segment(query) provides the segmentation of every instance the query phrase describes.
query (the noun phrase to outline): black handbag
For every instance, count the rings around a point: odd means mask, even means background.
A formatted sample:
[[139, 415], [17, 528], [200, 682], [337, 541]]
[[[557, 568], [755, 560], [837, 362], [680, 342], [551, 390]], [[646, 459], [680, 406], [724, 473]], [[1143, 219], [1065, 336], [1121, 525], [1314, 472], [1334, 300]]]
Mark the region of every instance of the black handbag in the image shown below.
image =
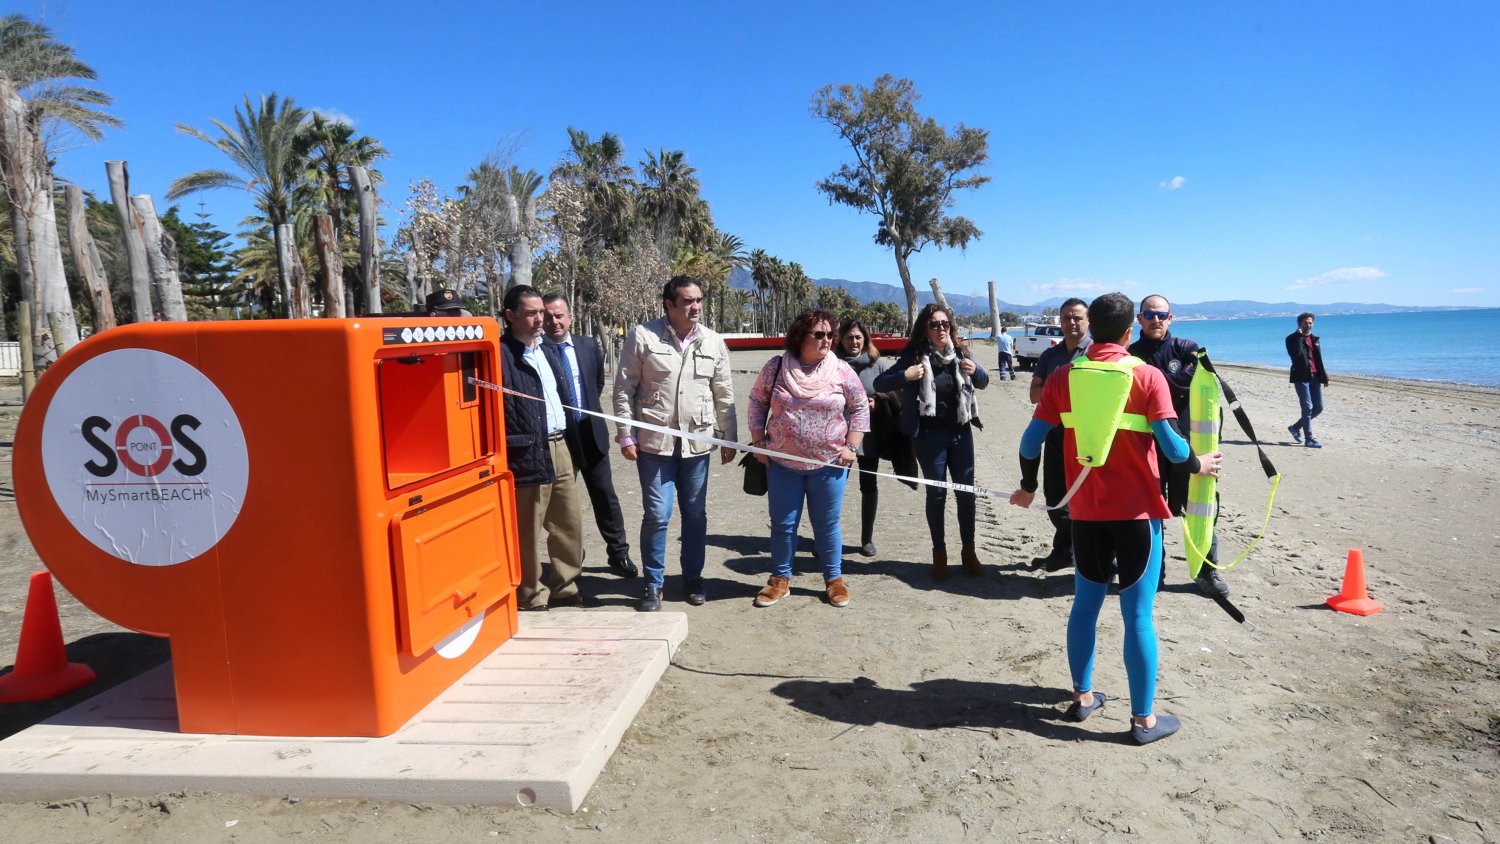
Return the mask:
[[[767, 495], [768, 487], [767, 466], [756, 459], [756, 454], [746, 452], [738, 464], [744, 469], [742, 488], [745, 493], [756, 496]], [[776, 379], [779, 378], [783, 357], [777, 356], [777, 362], [776, 375], [773, 379], [773, 391]], [[770, 418], [769, 402], [768, 401], [767, 426]]]
[[745, 493], [756, 496], [762, 496], [768, 493], [768, 486], [767, 467], [756, 459], [756, 455], [747, 452], [741, 459], [740, 464], [744, 469], [742, 488]]

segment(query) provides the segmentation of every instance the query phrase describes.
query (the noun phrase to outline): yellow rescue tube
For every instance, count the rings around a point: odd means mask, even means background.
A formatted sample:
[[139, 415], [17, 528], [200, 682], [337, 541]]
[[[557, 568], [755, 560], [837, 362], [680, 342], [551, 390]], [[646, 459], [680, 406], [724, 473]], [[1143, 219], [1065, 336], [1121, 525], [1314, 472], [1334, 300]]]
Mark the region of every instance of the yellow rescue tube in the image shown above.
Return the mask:
[[[1187, 500], [1182, 517], [1186, 554], [1190, 576], [1197, 578], [1211, 548], [1217, 512], [1216, 477], [1193, 474], [1189, 479]], [[1219, 450], [1219, 435], [1221, 423], [1220, 389], [1217, 377], [1210, 369], [1199, 364], [1191, 380], [1189, 391], [1189, 443], [1195, 455], [1205, 455]]]

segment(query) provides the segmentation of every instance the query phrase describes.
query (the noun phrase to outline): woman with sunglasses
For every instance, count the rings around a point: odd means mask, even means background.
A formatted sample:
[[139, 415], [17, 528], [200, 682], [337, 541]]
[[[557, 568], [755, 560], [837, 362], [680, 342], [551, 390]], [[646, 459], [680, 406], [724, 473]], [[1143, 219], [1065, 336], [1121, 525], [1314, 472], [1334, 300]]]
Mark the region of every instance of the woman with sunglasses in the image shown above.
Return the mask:
[[[925, 479], [945, 481], [951, 473], [953, 482], [972, 485], [975, 477], [975, 454], [972, 427], [983, 427], [978, 415], [974, 390], [987, 387], [988, 373], [973, 360], [961, 338], [957, 338], [952, 312], [932, 303], [919, 312], [907, 345], [894, 365], [875, 379], [874, 386], [878, 391], [903, 390], [900, 432], [913, 440], [913, 448]], [[947, 578], [947, 553], [945, 537], [946, 489], [928, 485], [925, 511], [933, 546], [933, 578], [938, 581]], [[962, 549], [961, 558], [965, 572], [972, 577], [983, 574], [975, 545], [976, 499], [973, 493], [956, 492]]]
[[813, 530], [817, 559], [821, 562], [828, 602], [835, 607], [847, 607], [850, 595], [842, 577], [841, 513], [848, 468], [855, 464], [859, 447], [869, 427], [869, 403], [859, 376], [832, 352], [836, 341], [832, 315], [814, 308], [798, 316], [787, 331], [784, 354], [767, 361], [751, 390], [749, 410], [752, 444], [782, 453], [773, 459], [757, 453], [756, 459], [767, 465], [768, 501], [771, 525], [772, 577], [754, 600], [757, 607], [770, 607], [788, 594], [798, 529], [805, 503]]

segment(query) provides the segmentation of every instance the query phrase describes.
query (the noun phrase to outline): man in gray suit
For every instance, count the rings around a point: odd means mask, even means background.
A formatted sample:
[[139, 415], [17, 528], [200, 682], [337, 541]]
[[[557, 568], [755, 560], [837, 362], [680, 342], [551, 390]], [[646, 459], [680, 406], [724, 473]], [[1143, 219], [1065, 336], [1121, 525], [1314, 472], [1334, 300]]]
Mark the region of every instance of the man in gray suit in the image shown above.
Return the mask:
[[[633, 578], [640, 574], [631, 557], [622, 514], [612, 480], [609, 437], [605, 420], [585, 414], [568, 411], [568, 426], [576, 430], [578, 436], [569, 438], [568, 442], [577, 453], [573, 454], [574, 467], [581, 473], [591, 501], [598, 530], [606, 545], [608, 565], [611, 571], [622, 577]], [[564, 365], [565, 383], [561, 385], [565, 404], [593, 411], [600, 412], [604, 370], [603, 355], [594, 338], [571, 334], [572, 317], [567, 299], [558, 293], [543, 297], [545, 337], [559, 352]]]

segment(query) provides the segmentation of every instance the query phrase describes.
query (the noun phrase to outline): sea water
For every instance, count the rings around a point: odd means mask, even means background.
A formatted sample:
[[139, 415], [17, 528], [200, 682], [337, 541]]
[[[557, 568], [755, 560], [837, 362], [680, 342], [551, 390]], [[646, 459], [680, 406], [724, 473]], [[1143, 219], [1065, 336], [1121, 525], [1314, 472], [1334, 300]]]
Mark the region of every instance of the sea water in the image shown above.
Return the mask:
[[[1360, 375], [1500, 386], [1500, 308], [1372, 314], [1318, 315], [1313, 332], [1320, 338], [1324, 363], [1333, 382], [1342, 373]], [[1284, 338], [1297, 329], [1295, 315], [1237, 319], [1173, 320], [1171, 334], [1193, 340], [1205, 348], [1216, 362], [1253, 364], [1289, 368]], [[987, 330], [972, 336], [988, 337]], [[1020, 330], [1008, 332], [1019, 336]]]

